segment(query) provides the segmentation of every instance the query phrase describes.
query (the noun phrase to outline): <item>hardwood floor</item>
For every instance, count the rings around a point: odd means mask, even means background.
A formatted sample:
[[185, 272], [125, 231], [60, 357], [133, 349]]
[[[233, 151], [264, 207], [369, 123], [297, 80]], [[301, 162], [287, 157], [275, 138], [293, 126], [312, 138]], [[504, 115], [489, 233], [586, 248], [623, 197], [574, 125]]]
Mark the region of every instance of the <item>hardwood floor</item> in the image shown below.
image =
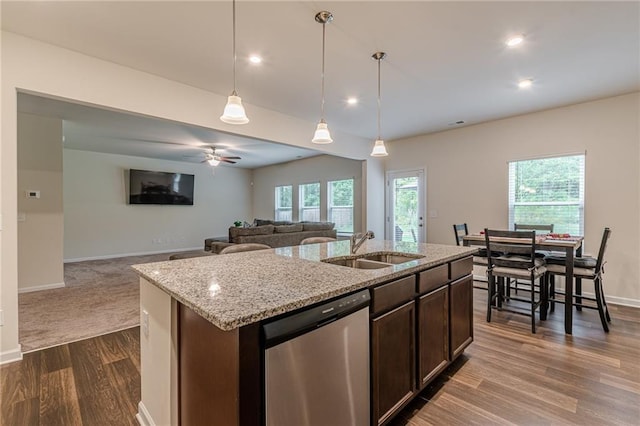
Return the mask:
[[139, 326], [135, 328], [25, 354], [23, 360], [0, 367], [1, 388], [2, 425], [65, 425], [138, 425], [135, 417], [140, 396]]
[[[476, 289], [474, 294], [475, 310], [475, 340], [462, 356], [391, 422], [393, 426], [518, 424], [523, 425], [577, 424], [582, 425], [639, 425], [640, 419], [640, 309], [610, 305], [613, 322], [610, 334], [603, 333], [596, 311], [575, 312], [574, 336], [564, 335], [562, 307], [557, 309], [546, 322], [540, 322], [537, 334], [530, 334], [529, 318], [505, 313], [495, 313], [491, 324], [485, 321], [486, 292]], [[135, 415], [140, 394], [139, 327], [26, 354], [24, 360], [0, 367], [2, 425], [136, 425]]]

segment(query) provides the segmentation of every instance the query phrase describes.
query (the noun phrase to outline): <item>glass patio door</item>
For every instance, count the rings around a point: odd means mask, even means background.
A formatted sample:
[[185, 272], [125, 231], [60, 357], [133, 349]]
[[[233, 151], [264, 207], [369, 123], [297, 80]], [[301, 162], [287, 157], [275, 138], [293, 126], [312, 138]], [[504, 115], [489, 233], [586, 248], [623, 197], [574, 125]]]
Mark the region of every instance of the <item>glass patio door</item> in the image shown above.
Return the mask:
[[426, 242], [425, 200], [426, 199], [424, 169], [398, 172], [387, 172], [387, 198], [388, 202], [386, 224], [387, 222], [386, 238], [395, 241], [418, 242]]

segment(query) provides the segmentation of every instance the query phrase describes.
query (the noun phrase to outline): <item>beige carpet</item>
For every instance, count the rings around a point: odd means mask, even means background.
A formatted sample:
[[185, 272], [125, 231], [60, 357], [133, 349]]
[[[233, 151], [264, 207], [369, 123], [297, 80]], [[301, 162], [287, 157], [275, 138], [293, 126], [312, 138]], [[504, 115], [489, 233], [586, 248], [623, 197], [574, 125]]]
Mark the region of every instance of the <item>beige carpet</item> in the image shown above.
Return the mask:
[[135, 256], [122, 258], [71, 263], [65, 264], [64, 271], [66, 288], [19, 294], [19, 338], [23, 353], [96, 336], [139, 325], [139, 282], [137, 274], [129, 265], [167, 260], [170, 254]]

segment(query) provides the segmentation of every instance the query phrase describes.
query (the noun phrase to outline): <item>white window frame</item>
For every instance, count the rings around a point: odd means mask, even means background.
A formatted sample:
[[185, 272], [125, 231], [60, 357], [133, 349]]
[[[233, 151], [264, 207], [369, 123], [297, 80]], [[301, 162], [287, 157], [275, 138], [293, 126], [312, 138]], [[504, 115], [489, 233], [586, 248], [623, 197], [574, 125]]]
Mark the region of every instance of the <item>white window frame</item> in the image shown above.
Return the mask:
[[[304, 211], [309, 210], [317, 210], [318, 214], [318, 221], [322, 220], [321, 219], [321, 207], [322, 201], [321, 184], [318, 180], [317, 182], [312, 182], [299, 184], [298, 187], [299, 220], [304, 220]], [[309, 185], [317, 185], [319, 195], [318, 202], [318, 206], [304, 206], [304, 188]]]

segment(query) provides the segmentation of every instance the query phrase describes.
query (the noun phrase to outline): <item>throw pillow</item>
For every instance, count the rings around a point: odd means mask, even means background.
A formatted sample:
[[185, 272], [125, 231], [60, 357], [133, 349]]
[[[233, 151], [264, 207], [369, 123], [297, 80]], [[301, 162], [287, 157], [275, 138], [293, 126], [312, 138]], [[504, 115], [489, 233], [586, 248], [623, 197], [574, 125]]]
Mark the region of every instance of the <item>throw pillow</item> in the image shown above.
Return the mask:
[[331, 222], [307, 222], [303, 223], [303, 230], [306, 231], [332, 230], [334, 228], [335, 224]]

